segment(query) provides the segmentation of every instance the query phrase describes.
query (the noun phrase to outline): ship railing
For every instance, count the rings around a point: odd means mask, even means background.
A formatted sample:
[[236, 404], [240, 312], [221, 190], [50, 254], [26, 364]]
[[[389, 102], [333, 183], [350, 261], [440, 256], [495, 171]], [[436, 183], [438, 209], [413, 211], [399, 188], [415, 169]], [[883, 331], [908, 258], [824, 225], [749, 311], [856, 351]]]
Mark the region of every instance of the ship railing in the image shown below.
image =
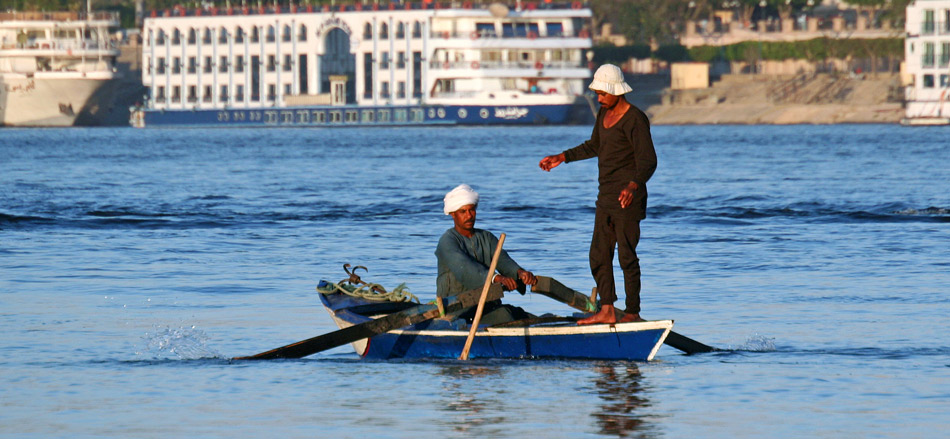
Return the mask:
[[104, 21], [113, 22], [118, 25], [120, 16], [118, 12], [110, 11], [99, 11], [88, 14], [84, 12], [47, 12], [37, 11], [35, 12], [25, 11], [15, 12], [0, 12], [0, 21], [85, 21], [89, 20], [96, 21]]
[[[489, 9], [489, 2], [467, 1], [419, 2], [409, 2], [395, 1], [366, 4], [358, 2], [336, 5], [297, 5], [283, 6], [267, 5], [260, 3], [256, 6], [233, 6], [225, 7], [209, 6], [198, 9], [187, 9], [182, 7], [160, 10], [151, 10], [150, 17], [183, 17], [227, 15], [259, 15], [305, 13], [351, 12], [356, 11], [409, 10], [471, 9]], [[520, 2], [523, 10], [585, 9], [590, 8], [588, 4], [578, 1], [547, 3], [543, 0]]]
[[519, 69], [532, 70], [569, 69], [584, 67], [580, 63], [573, 61], [521, 61], [517, 62], [503, 61], [430, 61], [429, 68], [436, 70], [442, 70], [463, 69], [468, 70], [491, 69], [515, 70]]
[[590, 33], [586, 30], [580, 30], [576, 32], [570, 32], [564, 31], [551, 34], [550, 33], [540, 34], [536, 32], [526, 32], [504, 33], [500, 34], [492, 31], [475, 31], [471, 32], [449, 31], [433, 31], [429, 34], [431, 39], [442, 39], [446, 40], [459, 38], [475, 40], [502, 40], [525, 39], [531, 40], [538, 39], [547, 39], [590, 38]]
[[25, 43], [6, 44], [1, 47], [5, 50], [17, 49], [18, 50], [65, 50], [69, 51], [74, 50], [78, 51], [89, 50], [118, 50], [115, 42], [110, 40], [100, 44], [97, 40], [78, 41], [70, 39], [63, 39], [61, 40], [56, 39], [50, 40], [29, 41]]

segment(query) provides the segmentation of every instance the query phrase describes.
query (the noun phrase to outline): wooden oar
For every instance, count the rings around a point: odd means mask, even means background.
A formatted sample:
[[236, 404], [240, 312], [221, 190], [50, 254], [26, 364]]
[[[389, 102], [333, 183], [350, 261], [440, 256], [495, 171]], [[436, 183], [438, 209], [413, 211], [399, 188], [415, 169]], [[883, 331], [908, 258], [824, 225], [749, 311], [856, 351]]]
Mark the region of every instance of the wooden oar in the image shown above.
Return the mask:
[[[588, 296], [569, 288], [552, 278], [544, 276], [537, 276], [538, 282], [532, 288], [532, 292], [544, 295], [566, 304], [578, 310], [590, 313], [597, 311], [598, 307], [596, 303], [592, 302]], [[702, 353], [716, 351], [717, 349], [694, 340], [675, 332], [671, 331], [663, 343], [689, 354]], [[617, 320], [622, 319], [623, 311], [617, 310]]]
[[[290, 358], [302, 358], [329, 349], [370, 337], [393, 330], [436, 318], [442, 315], [436, 305], [419, 305], [409, 309], [383, 317], [315, 337], [251, 356], [241, 357], [235, 357], [234, 360], [256, 360]], [[444, 307], [444, 313], [451, 313], [469, 308], [478, 304], [480, 300], [484, 301], [486, 296], [492, 300], [499, 300], [503, 295], [502, 285], [492, 285], [491, 288], [474, 289], [455, 296], [455, 300]]]
[[477, 305], [476, 312], [471, 325], [470, 331], [461, 354], [458, 360], [467, 360], [472, 343], [480, 321], [489, 287], [495, 275], [495, 271], [502, 248], [502, 246], [506, 238], [506, 234], [501, 233], [494, 253], [490, 265], [482, 293]]

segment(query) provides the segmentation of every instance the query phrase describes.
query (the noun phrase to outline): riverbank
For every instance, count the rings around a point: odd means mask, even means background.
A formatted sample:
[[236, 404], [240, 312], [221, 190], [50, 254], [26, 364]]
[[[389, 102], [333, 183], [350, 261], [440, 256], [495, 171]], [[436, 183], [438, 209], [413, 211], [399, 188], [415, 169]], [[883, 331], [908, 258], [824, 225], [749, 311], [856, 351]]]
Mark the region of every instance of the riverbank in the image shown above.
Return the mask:
[[637, 88], [637, 78], [633, 79], [635, 99], [630, 99], [648, 114], [652, 123], [656, 125], [719, 124], [826, 124], [849, 123], [898, 123], [904, 114], [901, 91], [898, 75], [890, 74], [838, 76], [821, 74], [808, 76], [724, 75], [707, 89], [677, 90], [657, 87], [657, 78], [643, 78]]

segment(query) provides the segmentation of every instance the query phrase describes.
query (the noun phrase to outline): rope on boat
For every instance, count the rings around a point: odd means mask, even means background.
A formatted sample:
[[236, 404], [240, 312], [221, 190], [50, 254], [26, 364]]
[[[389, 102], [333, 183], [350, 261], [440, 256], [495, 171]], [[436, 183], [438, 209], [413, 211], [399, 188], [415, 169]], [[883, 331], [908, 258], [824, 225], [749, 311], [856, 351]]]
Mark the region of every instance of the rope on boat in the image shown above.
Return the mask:
[[419, 299], [411, 293], [405, 283], [401, 283], [390, 292], [387, 292], [380, 284], [364, 282], [356, 273], [357, 269], [369, 270], [363, 266], [357, 266], [350, 270], [351, 264], [344, 264], [344, 271], [350, 276], [346, 279], [342, 280], [338, 283], [323, 281], [317, 287], [317, 291], [322, 294], [333, 294], [337, 292], [348, 295], [374, 301], [407, 302], [411, 302], [420, 303]]
[[328, 282], [324, 281], [325, 285], [317, 287], [317, 291], [322, 294], [332, 294], [337, 292], [348, 295], [374, 301], [407, 302], [411, 302], [420, 303], [419, 299], [411, 293], [405, 283], [401, 283], [391, 291], [387, 292], [381, 285], [372, 283], [367, 283], [357, 286], [357, 285]]

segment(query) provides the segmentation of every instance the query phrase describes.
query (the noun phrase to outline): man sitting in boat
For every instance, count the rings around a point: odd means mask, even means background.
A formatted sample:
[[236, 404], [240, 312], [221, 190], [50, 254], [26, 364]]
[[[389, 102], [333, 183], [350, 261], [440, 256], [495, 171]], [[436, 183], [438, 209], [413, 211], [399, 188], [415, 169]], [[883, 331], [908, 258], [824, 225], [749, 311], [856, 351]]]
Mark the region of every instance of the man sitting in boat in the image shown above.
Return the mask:
[[[447, 230], [440, 239], [435, 253], [438, 261], [437, 294], [441, 298], [454, 296], [466, 291], [483, 287], [492, 258], [499, 239], [489, 231], [475, 228], [476, 214], [479, 196], [469, 185], [462, 184], [447, 193], [444, 199], [444, 213], [453, 217], [454, 227]], [[537, 284], [537, 278], [529, 271], [523, 269], [502, 249], [497, 264], [497, 270], [500, 274], [494, 276], [493, 283], [501, 283], [506, 291], [517, 289], [517, 279], [528, 285]], [[501, 304], [500, 300], [486, 303], [480, 323], [490, 325], [533, 317], [518, 307]], [[474, 314], [474, 309], [460, 317], [471, 318], [468, 314]]]

